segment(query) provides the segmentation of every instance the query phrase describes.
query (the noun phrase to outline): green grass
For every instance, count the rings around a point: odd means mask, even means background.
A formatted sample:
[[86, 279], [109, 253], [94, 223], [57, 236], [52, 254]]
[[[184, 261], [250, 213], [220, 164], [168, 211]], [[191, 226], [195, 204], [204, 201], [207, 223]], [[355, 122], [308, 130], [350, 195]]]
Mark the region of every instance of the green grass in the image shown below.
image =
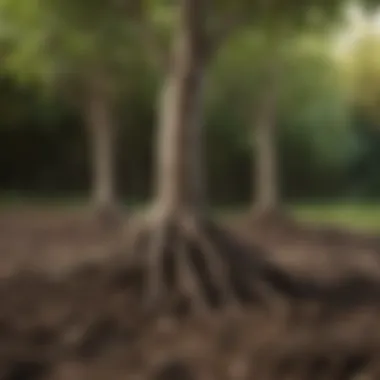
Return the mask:
[[[380, 233], [380, 201], [377, 203], [363, 203], [359, 202], [341, 203], [337, 202], [323, 203], [303, 203], [288, 205], [286, 208], [291, 215], [297, 220], [302, 223], [314, 224], [322, 226], [332, 226], [340, 228], [346, 228], [350, 230], [366, 231]], [[240, 215], [247, 211], [247, 207], [242, 206], [236, 207], [228, 207], [216, 210], [215, 215], [224, 219], [230, 219]]]
[[337, 203], [333, 204], [311, 204], [293, 205], [290, 209], [295, 218], [301, 222], [314, 223], [325, 225], [329, 225], [356, 230], [380, 232], [380, 202], [378, 203], [356, 203], [341, 204]]

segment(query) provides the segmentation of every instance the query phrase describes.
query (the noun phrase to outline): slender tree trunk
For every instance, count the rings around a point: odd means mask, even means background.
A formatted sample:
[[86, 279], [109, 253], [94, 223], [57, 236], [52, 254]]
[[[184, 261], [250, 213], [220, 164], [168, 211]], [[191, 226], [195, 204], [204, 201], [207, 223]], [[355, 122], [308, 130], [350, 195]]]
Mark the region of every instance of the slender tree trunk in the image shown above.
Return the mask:
[[277, 149], [277, 104], [278, 86], [277, 65], [273, 63], [268, 71], [268, 79], [266, 88], [264, 90], [262, 100], [254, 123], [255, 157], [254, 177], [255, 191], [253, 202], [253, 210], [258, 216], [274, 215], [277, 211], [280, 202], [279, 179]]
[[172, 213], [188, 212], [195, 213], [199, 212], [203, 205], [202, 155], [201, 148], [202, 110], [202, 94], [204, 75], [202, 20], [203, 0], [182, 0], [180, 29], [174, 40], [171, 63], [160, 98], [159, 106], [157, 146], [157, 172], [156, 205], [161, 212]]
[[95, 212], [102, 216], [110, 216], [115, 210], [116, 201], [114, 177], [114, 125], [111, 114], [110, 99], [102, 84], [95, 78], [92, 82], [88, 92], [85, 113], [86, 121], [90, 139], [92, 174], [92, 201]]
[[203, 0], [180, 0], [180, 29], [175, 36], [173, 45], [171, 66], [166, 78], [160, 98], [157, 144], [157, 186], [152, 218], [141, 228], [134, 229], [131, 236], [131, 253], [129, 257], [144, 271], [143, 296], [144, 304], [148, 311], [157, 310], [189, 312], [194, 309], [202, 310], [229, 305], [236, 308], [241, 301], [246, 302], [254, 298], [257, 293], [252, 290], [252, 280], [256, 274], [245, 248], [228, 232], [203, 216], [204, 208], [204, 194], [202, 172], [201, 136], [202, 126], [202, 90], [204, 79], [204, 70], [209, 53], [204, 34], [205, 8], [208, 2]]

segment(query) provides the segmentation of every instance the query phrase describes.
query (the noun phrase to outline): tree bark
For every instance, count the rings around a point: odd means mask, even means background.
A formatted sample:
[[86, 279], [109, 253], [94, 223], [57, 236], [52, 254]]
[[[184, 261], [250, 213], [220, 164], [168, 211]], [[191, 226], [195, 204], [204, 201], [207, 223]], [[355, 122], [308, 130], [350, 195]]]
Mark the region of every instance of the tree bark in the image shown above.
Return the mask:
[[172, 51], [172, 55], [169, 69], [160, 98], [159, 105], [157, 147], [156, 157], [157, 171], [156, 205], [160, 211], [168, 213], [176, 213], [185, 212], [198, 213], [203, 205], [204, 197], [202, 171], [201, 133], [202, 127], [202, 94], [204, 78], [204, 64], [203, 45], [204, 41], [203, 28], [203, 0], [182, 0], [180, 20], [180, 29], [175, 36]]
[[114, 123], [112, 119], [109, 95], [105, 87], [101, 77], [95, 77], [91, 81], [87, 95], [85, 114], [90, 139], [92, 174], [92, 200], [94, 209], [97, 214], [107, 216], [112, 214], [115, 210], [116, 200], [114, 170]]
[[254, 122], [255, 158], [254, 176], [255, 192], [253, 200], [253, 205], [254, 213], [260, 215], [274, 215], [277, 211], [280, 201], [278, 162], [277, 151], [277, 107], [278, 85], [278, 68], [276, 63], [272, 62], [268, 70], [268, 78], [261, 102], [258, 109], [258, 115]]
[[257, 266], [252, 260], [253, 255], [231, 234], [211, 221], [203, 214], [205, 210], [202, 171], [202, 92], [204, 81], [204, 71], [210, 52], [204, 33], [206, 0], [180, 0], [180, 27], [174, 38], [171, 64], [160, 95], [156, 160], [157, 167], [156, 192], [152, 213], [143, 224], [136, 224], [136, 228], [131, 230], [129, 258], [143, 274], [142, 293], [143, 304], [147, 311], [158, 311], [162, 310], [182, 314], [196, 310], [201, 311], [229, 306], [228, 309], [239, 308], [240, 304], [257, 300], [257, 293], [253, 287]]

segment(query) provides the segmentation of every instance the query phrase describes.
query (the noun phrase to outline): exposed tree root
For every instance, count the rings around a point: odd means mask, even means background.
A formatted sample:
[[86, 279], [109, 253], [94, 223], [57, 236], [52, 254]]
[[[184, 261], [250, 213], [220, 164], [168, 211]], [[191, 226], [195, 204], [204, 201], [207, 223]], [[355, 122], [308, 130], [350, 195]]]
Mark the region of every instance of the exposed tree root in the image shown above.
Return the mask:
[[194, 309], [200, 310], [218, 308], [228, 306], [238, 306], [249, 302], [260, 301], [263, 290], [260, 286], [257, 274], [260, 270], [261, 256], [260, 252], [250, 252], [227, 231], [208, 220], [189, 217], [185, 216], [172, 218], [164, 217], [154, 219], [138, 228], [132, 240], [131, 257], [142, 271], [143, 285], [143, 299], [147, 307], [175, 305], [183, 311]]

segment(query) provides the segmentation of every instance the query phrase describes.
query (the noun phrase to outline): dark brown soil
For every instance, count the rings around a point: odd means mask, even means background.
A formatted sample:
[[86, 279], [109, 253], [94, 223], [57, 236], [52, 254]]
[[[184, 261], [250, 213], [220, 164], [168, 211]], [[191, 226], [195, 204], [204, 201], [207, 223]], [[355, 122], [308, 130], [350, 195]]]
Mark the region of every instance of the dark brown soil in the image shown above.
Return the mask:
[[126, 225], [105, 229], [79, 213], [59, 211], [28, 210], [2, 212], [0, 219], [0, 380], [101, 379], [181, 380], [266, 379], [360, 379], [380, 379], [380, 262], [377, 237], [349, 234], [342, 231], [307, 229], [292, 225], [252, 226], [247, 223], [235, 222], [228, 228], [249, 244], [262, 247], [263, 256], [259, 258], [258, 285], [266, 299], [265, 305], [255, 304], [248, 309], [173, 319], [164, 315], [152, 317], [141, 312], [139, 278], [124, 265], [122, 258], [126, 241]]

